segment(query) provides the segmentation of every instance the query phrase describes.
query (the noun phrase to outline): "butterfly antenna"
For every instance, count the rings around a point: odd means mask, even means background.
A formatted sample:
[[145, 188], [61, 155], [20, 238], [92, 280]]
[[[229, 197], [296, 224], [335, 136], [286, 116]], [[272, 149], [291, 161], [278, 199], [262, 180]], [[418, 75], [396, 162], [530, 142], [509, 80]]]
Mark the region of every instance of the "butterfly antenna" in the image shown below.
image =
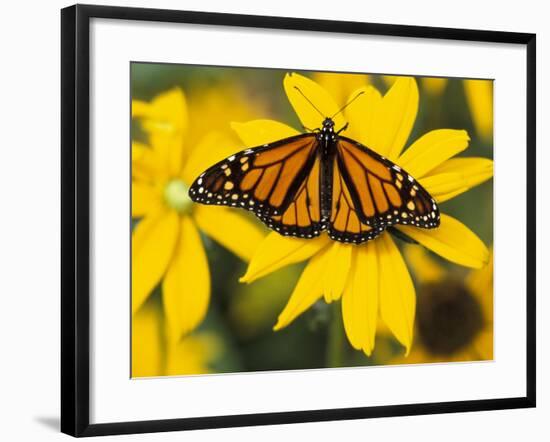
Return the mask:
[[346, 104], [337, 112], [332, 116], [330, 118], [332, 119], [339, 114], [346, 108], [351, 104], [358, 98], [366, 92], [364, 91], [362, 91], [360, 92]]
[[294, 86], [295, 89], [304, 97], [319, 114], [324, 118], [326, 118], [326, 117], [312, 102], [297, 86]]

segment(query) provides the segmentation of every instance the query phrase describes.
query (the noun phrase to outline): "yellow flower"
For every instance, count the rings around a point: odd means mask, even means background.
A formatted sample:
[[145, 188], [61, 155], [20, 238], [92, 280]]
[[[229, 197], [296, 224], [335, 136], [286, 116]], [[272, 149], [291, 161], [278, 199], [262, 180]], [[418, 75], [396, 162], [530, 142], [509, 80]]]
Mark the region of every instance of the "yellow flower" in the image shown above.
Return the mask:
[[436, 96], [440, 95], [443, 91], [447, 85], [448, 79], [444, 78], [428, 77], [422, 77], [420, 80], [422, 84], [424, 91], [431, 95]]
[[493, 133], [493, 82], [489, 80], [468, 80], [463, 80], [465, 93], [470, 109], [474, 125], [478, 134], [486, 140], [491, 141]]
[[[480, 80], [464, 79], [462, 81], [466, 98], [471, 115], [472, 121], [478, 135], [487, 142], [491, 142], [493, 133], [493, 84], [492, 80]], [[445, 78], [427, 77], [420, 78], [424, 90], [428, 94], [435, 97], [440, 96], [445, 89], [449, 80]], [[383, 76], [385, 83], [390, 87], [398, 77], [393, 76]]]
[[[278, 319], [275, 330], [285, 327], [324, 295], [326, 303], [342, 299], [342, 312], [346, 334], [352, 346], [370, 355], [374, 347], [378, 316], [409, 353], [412, 344], [416, 302], [414, 286], [400, 251], [389, 233], [385, 232], [373, 241], [357, 246], [331, 241], [326, 234], [314, 239], [300, 239], [281, 236], [273, 231], [258, 247], [241, 282], [249, 283], [289, 264], [309, 260], [287, 304]], [[345, 134], [369, 147], [398, 164], [418, 180], [440, 204], [492, 177], [492, 161], [482, 158], [451, 158], [467, 148], [470, 139], [464, 130], [439, 129], [427, 133], [415, 141], [403, 152], [417, 114], [419, 96], [416, 81], [412, 78], [400, 77], [384, 97], [372, 86], [362, 87], [351, 94], [349, 100], [362, 90], [364, 94], [335, 119], [336, 128], [342, 128], [347, 121], [350, 127]], [[489, 252], [477, 235], [455, 218], [442, 213], [440, 228], [427, 230], [411, 226], [394, 226], [401, 232], [450, 261], [468, 267], [481, 268], [489, 261]], [[285, 76], [284, 89], [303, 126], [310, 128], [320, 127], [322, 118], [294, 87], [298, 88], [326, 115], [334, 115], [344, 103], [336, 103], [327, 91], [314, 81], [296, 74]], [[257, 120], [240, 124], [233, 123], [233, 127], [246, 145], [258, 145], [296, 134], [296, 130], [281, 123], [268, 120]]]
[[[418, 317], [416, 327], [418, 341], [407, 358], [398, 357], [388, 362], [392, 364], [399, 364], [493, 360], [493, 271], [492, 252], [489, 264], [480, 270], [470, 271], [466, 277], [459, 279], [451, 275], [422, 249], [416, 247], [414, 251], [409, 247], [406, 254], [417, 279], [422, 287], [418, 302]], [[434, 277], [434, 269], [438, 269], [437, 277]]]
[[[441, 94], [444, 90], [449, 80], [445, 78], [429, 77], [420, 77], [420, 82], [424, 91], [428, 94], [433, 96], [437, 96]], [[402, 77], [390, 75], [384, 75], [382, 77], [386, 85], [390, 87], [400, 78], [406, 78]]]
[[343, 102], [356, 90], [362, 87], [367, 86], [370, 82], [369, 76], [365, 74], [346, 74], [344, 73], [336, 75], [332, 73], [322, 72], [314, 73], [313, 79], [325, 89], [327, 90], [336, 102]]
[[134, 100], [132, 104], [132, 116], [139, 119], [149, 138], [150, 147], [135, 141], [132, 146], [132, 217], [140, 219], [132, 234], [132, 310], [135, 315], [160, 281], [168, 337], [175, 342], [199, 325], [207, 311], [210, 293], [210, 276], [207, 258], [198, 229], [246, 261], [250, 259], [255, 246], [264, 236], [256, 225], [231, 209], [193, 205], [188, 196], [188, 187], [196, 176], [205, 168], [239, 149], [231, 139], [219, 133], [210, 134], [194, 147], [186, 143], [188, 110], [184, 93], [179, 89], [173, 89], [154, 98], [150, 103]]
[[[192, 111], [189, 116], [189, 125], [192, 129], [188, 134], [191, 145], [195, 144], [212, 131], [219, 132], [227, 131], [230, 121], [250, 119], [257, 115], [265, 111], [265, 104], [248, 95], [237, 84], [228, 82], [217, 83], [215, 87], [209, 87], [193, 88], [193, 93], [188, 97], [189, 107]], [[235, 136], [230, 132], [226, 134]]]
[[133, 316], [132, 327], [132, 377], [144, 377], [177, 375], [200, 374], [212, 372], [211, 365], [219, 356], [221, 352], [221, 341], [215, 334], [207, 332], [202, 332], [186, 336], [177, 342], [167, 340], [162, 332], [165, 319], [160, 303], [153, 302], [148, 302]]

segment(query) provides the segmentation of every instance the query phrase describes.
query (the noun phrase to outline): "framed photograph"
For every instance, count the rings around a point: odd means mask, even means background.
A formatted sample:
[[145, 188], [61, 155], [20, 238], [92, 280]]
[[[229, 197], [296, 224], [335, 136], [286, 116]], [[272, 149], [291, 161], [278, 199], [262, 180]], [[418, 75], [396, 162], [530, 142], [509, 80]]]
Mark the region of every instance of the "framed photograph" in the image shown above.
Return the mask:
[[62, 431], [73, 436], [86, 436], [535, 407], [535, 34], [178, 11], [77, 5], [62, 10]]

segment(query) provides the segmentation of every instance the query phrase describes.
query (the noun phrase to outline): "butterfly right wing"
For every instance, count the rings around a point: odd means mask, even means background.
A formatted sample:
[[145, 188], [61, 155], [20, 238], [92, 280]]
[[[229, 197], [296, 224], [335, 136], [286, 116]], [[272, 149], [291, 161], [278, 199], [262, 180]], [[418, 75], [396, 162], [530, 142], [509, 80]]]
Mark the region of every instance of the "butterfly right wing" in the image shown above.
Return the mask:
[[359, 217], [364, 223], [376, 229], [383, 229], [396, 224], [411, 225], [427, 229], [438, 228], [440, 221], [440, 216], [437, 204], [433, 197], [411, 175], [394, 163], [355, 141], [345, 137], [340, 137], [337, 143], [336, 158], [343, 179], [356, 206]]
[[283, 215], [289, 206], [303, 194], [304, 184], [315, 163], [318, 143], [314, 134], [302, 134], [258, 147], [246, 149], [219, 162], [208, 169], [197, 178], [189, 189], [190, 198], [196, 202], [212, 205], [223, 205], [240, 207], [253, 212], [269, 226], [278, 220], [271, 221], [272, 216]]

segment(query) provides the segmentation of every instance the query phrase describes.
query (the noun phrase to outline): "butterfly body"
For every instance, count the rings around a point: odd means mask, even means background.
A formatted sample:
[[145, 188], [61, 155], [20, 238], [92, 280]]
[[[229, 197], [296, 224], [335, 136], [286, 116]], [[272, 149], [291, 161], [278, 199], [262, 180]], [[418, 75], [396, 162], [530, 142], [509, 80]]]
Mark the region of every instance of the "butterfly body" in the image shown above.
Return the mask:
[[324, 227], [329, 220], [332, 203], [332, 166], [336, 152], [335, 145], [338, 136], [334, 130], [334, 123], [332, 119], [326, 118], [323, 123], [323, 127], [316, 136], [318, 142], [321, 147], [319, 151], [321, 168], [321, 172], [319, 177], [320, 181], [320, 201], [321, 221]]
[[332, 118], [325, 118], [321, 127], [310, 132], [241, 151], [214, 165], [201, 174], [190, 187], [189, 194], [193, 201], [205, 204], [239, 207], [251, 211], [270, 228], [283, 235], [310, 238], [319, 236], [325, 229], [333, 240], [358, 244], [375, 238], [387, 228], [395, 224], [408, 224], [423, 228], [434, 228], [439, 226], [440, 215], [436, 202], [414, 178], [398, 166], [370, 149], [351, 139], [340, 135], [347, 125], [336, 132]]

